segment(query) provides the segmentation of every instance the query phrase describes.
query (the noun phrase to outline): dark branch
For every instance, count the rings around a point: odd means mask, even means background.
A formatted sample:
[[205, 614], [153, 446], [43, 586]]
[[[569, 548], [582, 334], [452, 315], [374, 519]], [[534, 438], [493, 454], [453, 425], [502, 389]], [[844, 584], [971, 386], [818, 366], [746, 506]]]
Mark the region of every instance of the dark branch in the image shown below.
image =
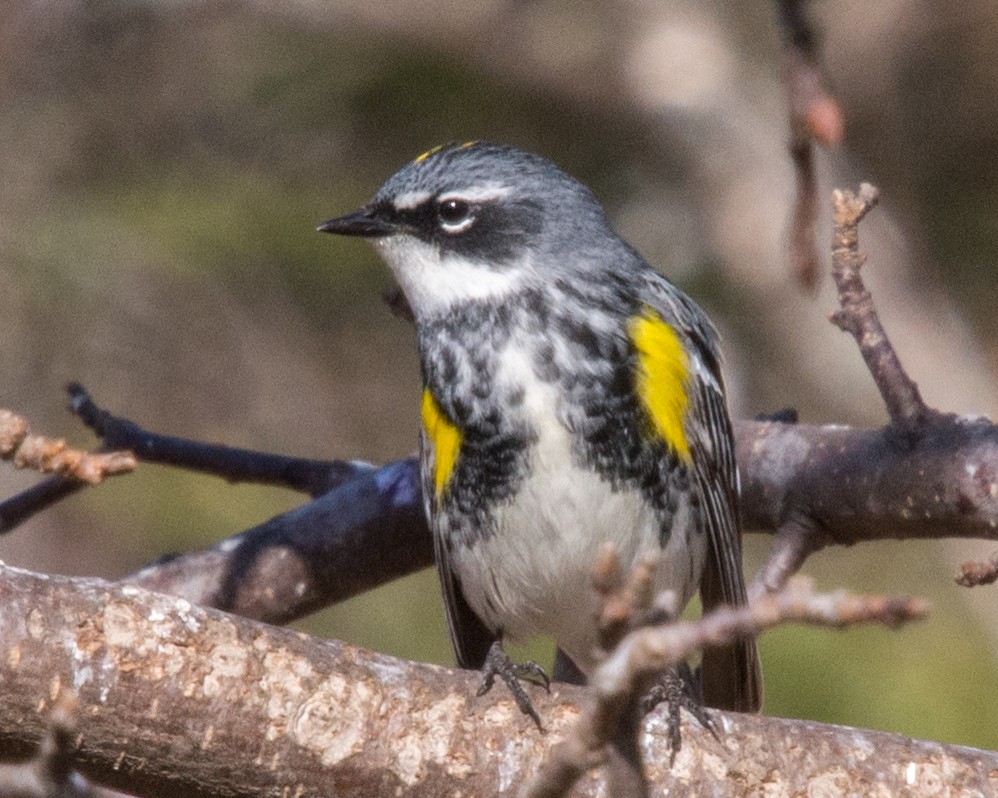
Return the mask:
[[208, 551], [184, 554], [147, 567], [123, 581], [184, 597], [194, 602], [277, 624], [285, 623], [432, 564], [433, 546], [423, 513], [417, 462], [411, 457], [358, 475], [316, 500], [223, 541]]
[[[934, 416], [916, 442], [900, 448], [891, 429], [869, 430], [769, 422], [736, 422], [736, 448], [743, 481], [743, 520], [746, 530], [780, 533], [775, 557], [761, 578], [770, 590], [778, 587], [808, 553], [828, 544], [853, 544], [864, 540], [950, 537], [998, 540], [998, 430], [988, 420]], [[337, 463], [331, 473], [347, 479], [320, 498], [219, 543], [209, 551], [189, 553], [151, 565], [127, 580], [273, 623], [286, 622], [433, 563], [432, 541], [423, 517], [418, 465], [412, 457], [379, 468]], [[18, 510], [25, 493], [0, 503], [0, 518], [24, 517]]]
[[219, 476], [234, 482], [250, 482], [285, 487], [306, 493], [315, 498], [353, 476], [365, 466], [339, 461], [323, 461], [269, 454], [216, 444], [210, 444], [148, 432], [133, 422], [113, 415], [97, 406], [82, 385], [74, 383], [67, 386], [70, 409], [100, 438], [105, 448], [130, 450], [143, 462], [161, 463]]
[[[99, 408], [82, 385], [73, 383], [67, 386], [70, 408], [102, 441], [102, 450], [126, 450], [130, 462], [134, 464], [134, 459], [188, 469], [224, 478], [234, 482], [251, 482], [290, 488], [318, 497], [353, 477], [373, 469], [369, 464], [340, 461], [323, 461], [284, 456], [180, 438], [147, 431], [136, 423]], [[0, 503], [0, 534], [8, 532], [24, 521], [77, 491], [83, 486], [79, 479], [52, 477]], [[3, 422], [0, 417], [0, 457], [5, 440]], [[112, 455], [88, 455], [95, 462]]]

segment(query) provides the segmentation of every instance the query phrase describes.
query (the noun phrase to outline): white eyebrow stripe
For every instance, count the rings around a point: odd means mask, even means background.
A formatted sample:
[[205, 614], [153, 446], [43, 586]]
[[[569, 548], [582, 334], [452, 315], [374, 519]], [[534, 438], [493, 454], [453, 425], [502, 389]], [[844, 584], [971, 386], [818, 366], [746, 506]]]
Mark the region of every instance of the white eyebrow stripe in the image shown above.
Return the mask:
[[487, 184], [481, 186], [469, 187], [465, 189], [448, 191], [438, 196], [441, 202], [453, 199], [471, 202], [488, 202], [508, 197], [512, 192], [508, 186], [497, 184]]
[[432, 193], [423, 189], [422, 191], [413, 191], [404, 193], [396, 197], [393, 204], [399, 210], [405, 210], [414, 209], [431, 197]]

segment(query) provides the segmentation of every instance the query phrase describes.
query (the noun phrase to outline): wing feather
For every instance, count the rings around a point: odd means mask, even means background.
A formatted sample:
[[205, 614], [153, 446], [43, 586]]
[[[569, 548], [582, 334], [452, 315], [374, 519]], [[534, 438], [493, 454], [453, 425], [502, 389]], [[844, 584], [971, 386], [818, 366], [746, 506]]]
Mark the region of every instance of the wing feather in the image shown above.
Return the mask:
[[[697, 356], [690, 364], [692, 382], [687, 424], [696, 486], [704, 512], [708, 542], [708, 553], [700, 588], [703, 609], [706, 613], [722, 604], [740, 606], [747, 603], [741, 559], [741, 533], [738, 513], [739, 482], [731, 423], [727, 408], [715, 330], [706, 316], [688, 297], [673, 290], [665, 277], [655, 272], [648, 276], [646, 301], [681, 332]], [[758, 711], [762, 701], [762, 680], [758, 649], [753, 638], [705, 652], [702, 667], [704, 699], [709, 706], [738, 711]]]

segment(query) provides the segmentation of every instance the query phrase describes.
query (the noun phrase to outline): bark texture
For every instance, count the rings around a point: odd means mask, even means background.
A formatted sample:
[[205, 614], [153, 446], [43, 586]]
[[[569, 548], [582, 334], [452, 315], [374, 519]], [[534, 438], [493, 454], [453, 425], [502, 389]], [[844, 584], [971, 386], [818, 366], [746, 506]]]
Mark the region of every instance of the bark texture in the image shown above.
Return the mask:
[[[192, 605], [189, 601], [98, 580], [43, 576], [5, 566], [0, 569], [0, 638], [5, 642], [0, 668], [4, 712], [0, 715], [0, 757], [26, 752], [44, 736], [50, 707], [68, 689], [78, 695], [77, 761], [81, 771], [98, 782], [149, 796], [329, 796], [514, 795], [578, 715], [583, 691], [558, 685], [550, 697], [534, 696], [549, 733], [540, 734], [500, 689], [483, 698], [474, 698], [478, 675], [402, 661]], [[988, 794], [998, 788], [998, 754], [908, 739], [899, 735], [826, 726], [809, 722], [717, 713], [721, 743], [694, 723], [683, 725], [683, 747], [670, 771], [667, 730], [661, 713], [648, 717], [640, 741], [653, 796], [689, 792], [714, 796], [848, 793], [860, 784], [865, 795]], [[577, 786], [577, 795], [604, 794], [599, 772], [588, 774]]]

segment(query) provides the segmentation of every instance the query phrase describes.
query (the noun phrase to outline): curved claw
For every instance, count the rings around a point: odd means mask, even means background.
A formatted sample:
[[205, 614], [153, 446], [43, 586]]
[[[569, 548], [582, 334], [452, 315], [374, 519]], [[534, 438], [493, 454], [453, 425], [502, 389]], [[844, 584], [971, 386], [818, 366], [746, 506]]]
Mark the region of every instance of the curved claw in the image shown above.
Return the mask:
[[544, 731], [538, 712], [521, 684], [521, 679], [543, 686], [550, 693], [550, 681], [544, 669], [533, 660], [522, 664], [514, 664], [504, 650], [500, 640], [496, 640], [490, 648], [481, 670], [483, 679], [475, 695], [482, 696], [491, 689], [497, 676], [506, 684], [519, 708], [525, 714], [532, 718], [540, 731]]

